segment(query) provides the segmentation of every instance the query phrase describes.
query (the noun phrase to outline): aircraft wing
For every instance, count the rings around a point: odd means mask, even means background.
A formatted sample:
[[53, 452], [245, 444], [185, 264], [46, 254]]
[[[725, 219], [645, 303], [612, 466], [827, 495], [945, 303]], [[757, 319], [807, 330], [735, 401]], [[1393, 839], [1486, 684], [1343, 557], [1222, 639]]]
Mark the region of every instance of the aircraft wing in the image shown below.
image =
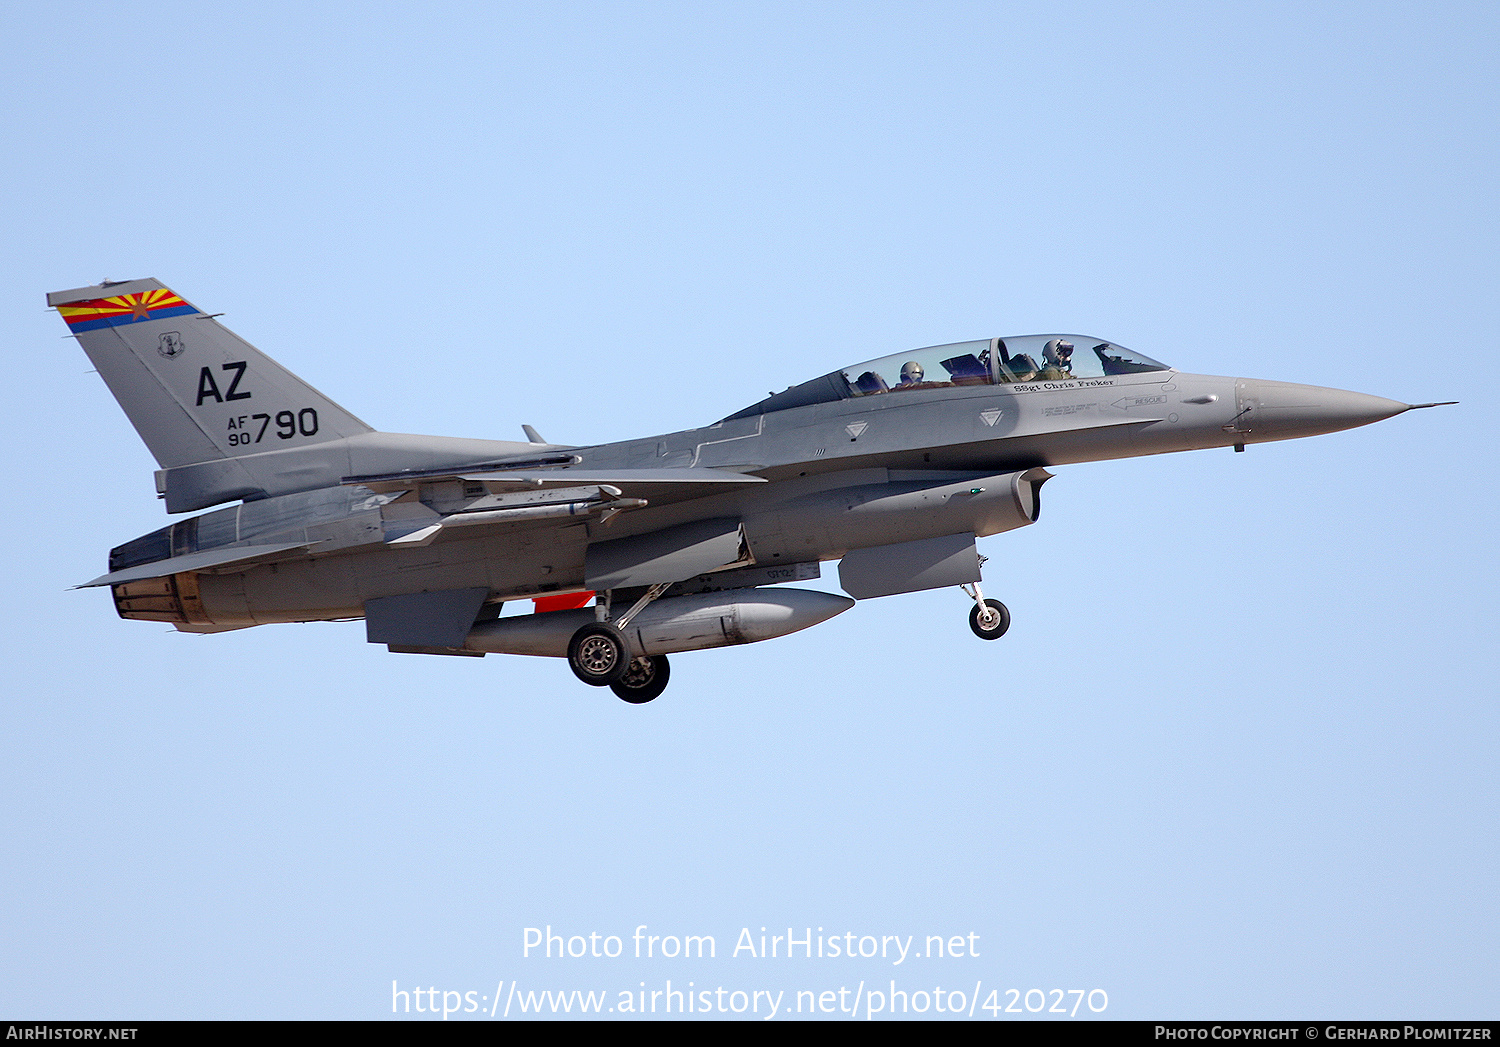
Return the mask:
[[693, 499], [766, 482], [764, 478], [745, 473], [706, 468], [612, 469], [559, 467], [555, 468], [489, 470], [485, 469], [439, 470], [429, 472], [344, 477], [341, 483], [361, 485], [377, 492], [402, 491], [421, 484], [450, 479], [484, 482], [494, 492], [530, 489], [600, 485], [618, 489], [623, 497], [644, 499], [653, 505]]
[[224, 547], [186, 554], [135, 566], [98, 577], [74, 588], [100, 587], [169, 576], [177, 573], [199, 571], [263, 558], [296, 549], [308, 547], [312, 543], [301, 542]]

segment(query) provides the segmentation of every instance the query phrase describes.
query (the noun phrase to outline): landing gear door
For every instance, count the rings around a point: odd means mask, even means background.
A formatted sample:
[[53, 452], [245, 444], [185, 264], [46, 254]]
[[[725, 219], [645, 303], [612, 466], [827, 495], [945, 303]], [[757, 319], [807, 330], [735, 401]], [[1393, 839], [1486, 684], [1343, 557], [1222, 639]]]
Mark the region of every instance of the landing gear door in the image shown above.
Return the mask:
[[839, 570], [841, 587], [857, 600], [935, 588], [976, 583], [980, 577], [980, 564], [973, 532], [965, 532], [960, 534], [849, 551], [841, 561]]

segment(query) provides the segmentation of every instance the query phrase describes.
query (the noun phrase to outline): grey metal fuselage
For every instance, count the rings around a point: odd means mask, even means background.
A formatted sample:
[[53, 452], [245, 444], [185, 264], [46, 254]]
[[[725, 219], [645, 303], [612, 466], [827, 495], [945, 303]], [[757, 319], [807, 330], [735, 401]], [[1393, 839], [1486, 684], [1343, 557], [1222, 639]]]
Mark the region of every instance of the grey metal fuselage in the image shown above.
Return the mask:
[[[483, 484], [450, 477], [383, 494], [378, 484], [326, 486], [251, 501], [177, 523], [166, 540], [198, 551], [245, 543], [289, 545], [284, 559], [198, 574], [203, 632], [267, 623], [362, 617], [366, 601], [415, 592], [487, 587], [491, 602], [586, 590], [589, 546], [703, 521], [736, 520], [753, 562], [762, 567], [839, 559], [850, 551], [966, 532], [981, 536], [1024, 525], [1036, 517], [1035, 487], [1021, 492], [1015, 475], [1040, 467], [1287, 439], [1362, 425], [1399, 413], [1409, 405], [1363, 394], [1276, 382], [1154, 371], [1102, 377], [923, 389], [778, 408], [775, 399], [707, 427], [609, 444], [564, 449], [577, 463], [552, 470], [558, 476], [625, 470], [711, 469], [760, 477], [767, 481], [710, 495], [635, 506], [616, 513], [451, 529], [425, 545], [392, 543], [391, 534], [435, 516], [453, 515], [493, 497]], [[473, 462], [517, 456], [514, 442], [454, 441]], [[395, 443], [381, 462], [393, 469], [411, 467], [397, 436], [374, 434]], [[541, 451], [562, 451], [561, 445], [535, 445]]]

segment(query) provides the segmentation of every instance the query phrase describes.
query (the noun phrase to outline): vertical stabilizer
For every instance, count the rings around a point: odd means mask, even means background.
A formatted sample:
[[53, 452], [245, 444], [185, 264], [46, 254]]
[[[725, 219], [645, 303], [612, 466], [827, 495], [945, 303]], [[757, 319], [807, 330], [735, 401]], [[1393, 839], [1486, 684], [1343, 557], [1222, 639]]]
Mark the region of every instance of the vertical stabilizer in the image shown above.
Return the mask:
[[168, 468], [333, 440], [372, 431], [370, 427], [152, 278], [48, 294], [48, 304], [57, 308], [161, 467]]
[[371, 432], [370, 427], [153, 278], [105, 284], [48, 294], [48, 305], [56, 307], [164, 471], [216, 461], [209, 471], [223, 475], [227, 497], [243, 497], [264, 485], [256, 480], [263, 468], [247, 460], [272, 451], [293, 450]]

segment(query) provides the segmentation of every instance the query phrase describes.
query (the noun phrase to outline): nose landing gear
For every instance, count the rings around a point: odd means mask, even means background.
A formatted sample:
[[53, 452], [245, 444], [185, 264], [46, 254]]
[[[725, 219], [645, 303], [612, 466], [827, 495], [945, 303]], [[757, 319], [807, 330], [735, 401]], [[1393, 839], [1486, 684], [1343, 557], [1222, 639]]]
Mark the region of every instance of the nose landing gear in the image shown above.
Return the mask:
[[959, 586], [976, 603], [969, 614], [969, 625], [974, 634], [983, 640], [997, 640], [1006, 633], [1011, 623], [1010, 613], [1003, 603], [994, 599], [986, 599], [983, 595], [978, 581], [972, 584]]
[[1010, 626], [1010, 613], [1004, 604], [995, 599], [985, 599], [983, 605], [985, 613], [981, 613], [981, 608], [978, 604], [971, 610], [969, 618], [970, 629], [981, 639], [992, 640], [1002, 637]]

